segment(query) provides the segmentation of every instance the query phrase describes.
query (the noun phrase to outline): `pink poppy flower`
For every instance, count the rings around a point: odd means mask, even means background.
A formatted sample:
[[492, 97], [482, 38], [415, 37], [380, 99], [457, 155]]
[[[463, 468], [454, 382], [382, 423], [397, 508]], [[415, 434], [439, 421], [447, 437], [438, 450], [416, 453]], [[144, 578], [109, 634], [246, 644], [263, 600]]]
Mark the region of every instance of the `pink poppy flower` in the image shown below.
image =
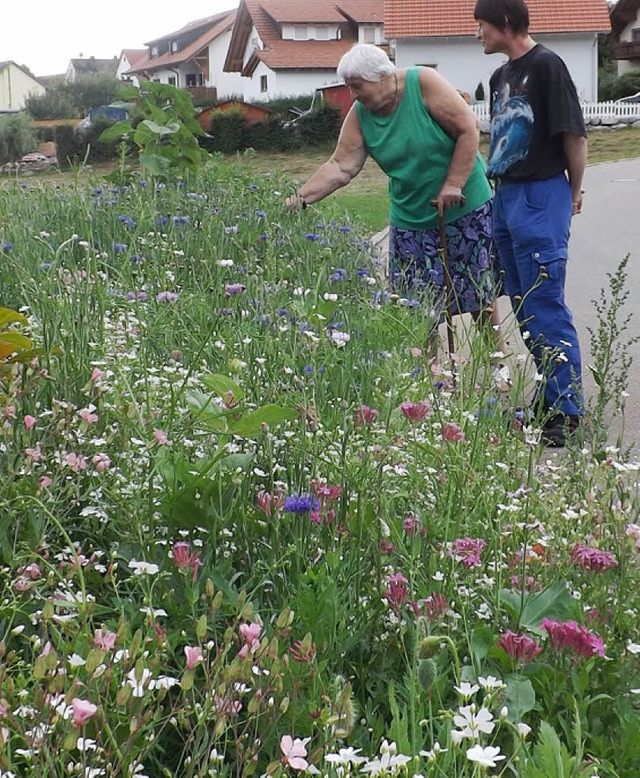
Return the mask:
[[200, 662], [204, 661], [202, 653], [202, 648], [199, 646], [185, 646], [184, 650], [186, 657], [186, 669], [191, 670]]
[[308, 739], [302, 740], [298, 738], [294, 739], [289, 735], [283, 735], [280, 742], [280, 747], [283, 755], [282, 760], [283, 764], [290, 766], [293, 770], [305, 770], [310, 766], [306, 759], [307, 751], [306, 746]]
[[98, 707], [94, 704], [88, 701], [77, 698], [73, 698], [72, 702], [73, 720], [73, 726], [77, 728], [83, 727], [87, 720], [94, 716], [97, 713]]

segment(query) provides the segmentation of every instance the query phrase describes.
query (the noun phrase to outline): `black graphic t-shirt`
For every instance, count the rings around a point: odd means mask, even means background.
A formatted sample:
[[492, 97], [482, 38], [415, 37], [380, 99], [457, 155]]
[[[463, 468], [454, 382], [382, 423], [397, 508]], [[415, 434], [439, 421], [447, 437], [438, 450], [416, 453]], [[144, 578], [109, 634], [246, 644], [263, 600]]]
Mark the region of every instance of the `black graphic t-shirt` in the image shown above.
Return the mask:
[[491, 136], [487, 176], [510, 181], [538, 180], [551, 178], [565, 170], [567, 163], [563, 148], [563, 133], [586, 135], [585, 125], [575, 86], [566, 66], [560, 57], [540, 44], [536, 45], [522, 57], [509, 61], [496, 70], [490, 80], [491, 104]]

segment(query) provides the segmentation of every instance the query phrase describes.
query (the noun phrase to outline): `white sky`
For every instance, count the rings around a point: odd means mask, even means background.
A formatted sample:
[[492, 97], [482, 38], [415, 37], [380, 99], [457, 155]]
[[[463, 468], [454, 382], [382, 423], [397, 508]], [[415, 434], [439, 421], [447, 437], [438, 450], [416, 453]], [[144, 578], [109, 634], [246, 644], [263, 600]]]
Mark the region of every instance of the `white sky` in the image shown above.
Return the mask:
[[145, 42], [176, 31], [191, 21], [238, 7], [238, 0], [189, 0], [177, 3], [166, 0], [70, 0], [3, 0], [0, 12], [0, 62], [10, 60], [27, 67], [37, 76], [65, 73], [70, 59], [81, 57], [109, 58], [120, 55], [122, 48], [143, 49]]

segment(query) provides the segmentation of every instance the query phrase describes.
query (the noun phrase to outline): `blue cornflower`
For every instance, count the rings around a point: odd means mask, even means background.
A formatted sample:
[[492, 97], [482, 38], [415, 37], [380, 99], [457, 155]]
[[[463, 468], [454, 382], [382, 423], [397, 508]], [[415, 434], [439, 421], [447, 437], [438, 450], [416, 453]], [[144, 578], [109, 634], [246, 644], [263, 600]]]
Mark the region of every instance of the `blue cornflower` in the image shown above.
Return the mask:
[[263, 241], [264, 241], [268, 240], [269, 236], [267, 235], [269, 234], [263, 233], [258, 236], [258, 240]]
[[172, 217], [172, 222], [177, 225], [180, 224], [188, 224], [190, 221], [190, 217], [185, 215], [178, 215]]
[[320, 239], [320, 235], [312, 233], [309, 233], [305, 234], [305, 239], [311, 241], [317, 241]]
[[359, 268], [355, 271], [358, 276], [365, 277], [369, 275], [369, 272], [367, 268]]
[[142, 262], [144, 258], [142, 254], [138, 253], [131, 255], [129, 259], [132, 264], [138, 264]]
[[308, 495], [298, 495], [294, 494], [285, 498], [284, 505], [284, 511], [299, 514], [308, 513], [319, 508], [319, 500]]
[[329, 280], [331, 282], [338, 282], [343, 281], [347, 279], [347, 273], [346, 269], [342, 268], [336, 268], [336, 270], [330, 275]]
[[0, 249], [4, 252], [10, 251], [14, 248], [14, 244], [12, 243], [7, 242], [0, 245]]
[[352, 227], [347, 225], [344, 225], [339, 228], [340, 232], [347, 233], [353, 232], [352, 231]]
[[313, 365], [304, 365], [302, 372], [305, 375], [311, 375], [314, 373], [314, 369]]
[[256, 209], [255, 212], [256, 217], [260, 218], [264, 218], [268, 215], [266, 211], [261, 209]]
[[168, 221], [168, 217], [164, 216], [157, 216], [156, 219], [156, 223], [158, 226], [162, 226], [166, 225]]
[[117, 218], [118, 221], [122, 223], [127, 227], [132, 228], [136, 228], [136, 221], [131, 217], [127, 215], [119, 215]]
[[112, 246], [113, 250], [117, 253], [123, 253], [127, 251], [128, 249], [128, 245], [122, 243], [114, 242]]
[[252, 183], [248, 185], [248, 188], [252, 191], [257, 191], [259, 188], [257, 184], [256, 183]]
[[49, 270], [52, 266], [52, 264], [48, 262], [41, 262], [39, 266], [39, 270], [41, 271], [45, 271]]

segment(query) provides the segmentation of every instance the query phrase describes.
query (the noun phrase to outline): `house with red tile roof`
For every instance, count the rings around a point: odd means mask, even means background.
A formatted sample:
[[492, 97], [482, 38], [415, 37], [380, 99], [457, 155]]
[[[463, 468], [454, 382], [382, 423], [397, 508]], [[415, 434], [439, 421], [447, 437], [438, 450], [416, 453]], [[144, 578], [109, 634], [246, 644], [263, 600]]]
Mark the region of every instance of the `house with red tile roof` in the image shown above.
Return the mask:
[[266, 100], [284, 96], [309, 95], [321, 87], [338, 82], [336, 69], [342, 55], [357, 42], [384, 44], [383, 21], [384, 0], [333, 0], [329, 2], [314, 0], [241, 0], [224, 67], [228, 73], [241, 73], [246, 83], [243, 95], [246, 101]]
[[616, 39], [614, 50], [615, 56], [618, 61], [618, 76], [630, 70], [640, 68], [640, 0], [618, 0], [611, 13], [612, 30]]
[[145, 43], [145, 56], [137, 61], [125, 75], [174, 85], [179, 88], [204, 88], [215, 89], [218, 98], [242, 95], [244, 81], [240, 74], [224, 72], [223, 67], [236, 17], [236, 10], [231, 10], [193, 21], [178, 30]]
[[116, 71], [116, 78], [120, 81], [130, 82], [135, 86], [139, 86], [139, 79], [133, 74], [129, 72], [135, 67], [137, 63], [143, 61], [147, 56], [147, 49], [123, 49], [120, 54], [118, 65]]
[[[501, 55], [485, 55], [480, 43], [475, 37], [477, 26], [473, 14], [476, 0], [384, 0], [384, 27], [386, 36], [395, 48], [395, 61], [397, 66], [427, 65], [434, 67], [460, 91], [473, 95], [481, 82], [487, 96], [490, 75], [507, 58]], [[586, 101], [597, 101], [597, 35], [610, 29], [609, 13], [606, 0], [527, 0], [531, 20], [530, 31], [536, 41], [557, 52], [567, 64], [581, 98]]]

